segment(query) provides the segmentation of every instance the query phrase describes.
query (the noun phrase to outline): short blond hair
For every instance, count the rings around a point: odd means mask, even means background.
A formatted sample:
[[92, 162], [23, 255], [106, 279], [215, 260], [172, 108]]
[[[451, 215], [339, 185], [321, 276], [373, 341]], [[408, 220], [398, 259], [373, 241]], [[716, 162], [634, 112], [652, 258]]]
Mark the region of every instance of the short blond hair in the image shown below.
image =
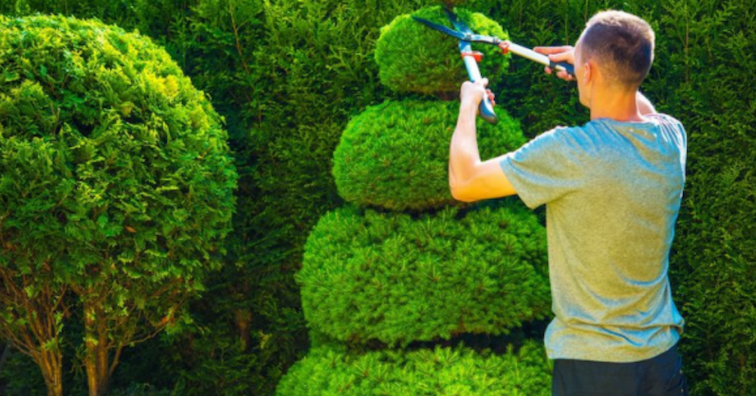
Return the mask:
[[626, 86], [639, 86], [648, 74], [654, 57], [655, 35], [649, 24], [641, 18], [625, 12], [613, 10], [598, 12], [587, 23], [581, 39], [581, 51], [587, 59], [595, 59], [602, 70], [609, 78]]

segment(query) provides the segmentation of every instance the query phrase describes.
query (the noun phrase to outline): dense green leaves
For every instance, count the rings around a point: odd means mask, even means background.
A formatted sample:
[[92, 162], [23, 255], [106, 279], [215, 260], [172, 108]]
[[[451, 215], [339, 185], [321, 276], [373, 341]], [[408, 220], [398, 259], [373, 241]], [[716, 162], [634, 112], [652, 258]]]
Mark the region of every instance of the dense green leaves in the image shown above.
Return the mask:
[[548, 281], [546, 275], [545, 232], [528, 209], [515, 201], [465, 212], [452, 208], [414, 218], [405, 214], [392, 214], [346, 207], [325, 215], [312, 232], [305, 247], [303, 267], [296, 277], [302, 288], [302, 299], [305, 316], [311, 325], [335, 339], [364, 341], [376, 339], [391, 345], [449, 337], [460, 332], [502, 334], [528, 320], [545, 317], [550, 309]]
[[[350, 121], [335, 152], [333, 173], [339, 193], [345, 200], [360, 205], [371, 205], [393, 210], [426, 210], [459, 203], [450, 194], [448, 179], [448, 145], [455, 127], [459, 104], [455, 102], [405, 100], [384, 103], [370, 108]], [[481, 159], [485, 160], [503, 154], [520, 147], [525, 141], [518, 123], [510, 118], [504, 111], [499, 111], [500, 122], [494, 126], [478, 120], [478, 136], [481, 149]]]
[[543, 349], [537, 342], [529, 342], [516, 352], [511, 346], [505, 355], [496, 355], [485, 351], [480, 353], [464, 347], [448, 348], [437, 347], [432, 350], [371, 352], [360, 355], [346, 354], [323, 347], [317, 348], [290, 370], [290, 374], [279, 384], [276, 396], [303, 396], [340, 395], [363, 396], [369, 395], [392, 396], [396, 395], [419, 396], [546, 396], [550, 394], [551, 368]]
[[[426, 94], [445, 94], [458, 92], [460, 82], [466, 79], [467, 75], [460, 58], [458, 40], [419, 23], [411, 18], [411, 14], [445, 26], [450, 26], [446, 15], [440, 6], [426, 8], [409, 14], [399, 16], [390, 24], [382, 28], [380, 38], [376, 45], [375, 59], [379, 66], [381, 82], [391, 90], [403, 92], [414, 92]], [[458, 15], [475, 33], [496, 36], [505, 41], [509, 36], [502, 30], [500, 25], [482, 14], [472, 12], [462, 9], [455, 9]], [[502, 56], [499, 48], [489, 45], [474, 48], [483, 53], [486, 60], [482, 65], [482, 73], [491, 79], [499, 79], [508, 65], [508, 56]]]
[[[669, 98], [667, 112], [681, 114], [689, 134], [688, 175], [672, 261], [673, 279], [677, 284], [687, 325], [682, 348], [688, 363], [687, 373], [694, 379], [693, 390], [700, 395], [748, 394], [753, 392], [756, 375], [756, 341], [753, 324], [756, 319], [756, 222], [756, 174], [753, 170], [756, 163], [756, 102], [752, 93], [752, 73], [740, 66], [749, 47], [756, 43], [756, 34], [752, 2], [746, 1], [727, 1], [698, 0], [685, 3], [677, 1], [668, 3], [658, 14], [660, 28], [668, 32], [663, 43], [670, 51], [663, 53], [659, 64], [666, 73], [659, 73], [656, 84]], [[679, 87], [669, 93], [670, 84]]]

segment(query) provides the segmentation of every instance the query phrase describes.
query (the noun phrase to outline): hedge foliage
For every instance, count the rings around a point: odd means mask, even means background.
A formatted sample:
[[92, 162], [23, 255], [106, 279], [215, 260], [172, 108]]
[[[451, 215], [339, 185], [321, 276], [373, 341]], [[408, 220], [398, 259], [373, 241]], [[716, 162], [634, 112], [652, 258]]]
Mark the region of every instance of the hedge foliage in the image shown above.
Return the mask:
[[[446, 26], [451, 26], [446, 15], [440, 6], [434, 6], [399, 16], [381, 30], [381, 35], [376, 45], [375, 59], [379, 67], [381, 82], [390, 89], [400, 92], [413, 92], [425, 94], [457, 94], [461, 82], [469, 78], [460, 58], [459, 40], [417, 22], [410, 16], [416, 16]], [[481, 14], [459, 8], [454, 11], [474, 32], [498, 37], [504, 40], [509, 37], [498, 23]], [[483, 53], [486, 61], [481, 67], [483, 75], [495, 80], [502, 77], [508, 65], [508, 55], [503, 56], [497, 47], [477, 44], [474, 49]]]
[[[458, 205], [459, 201], [452, 199], [448, 184], [448, 145], [455, 127], [459, 108], [459, 102], [405, 100], [387, 102], [369, 108], [351, 120], [343, 134], [334, 154], [333, 174], [340, 196], [351, 203], [364, 206], [371, 205], [393, 210], [425, 210], [438, 208], [447, 205]], [[520, 147], [526, 141], [517, 122], [501, 110], [497, 113], [501, 121], [494, 126], [478, 120], [478, 136], [482, 159], [487, 159]]]
[[465, 347], [428, 349], [409, 352], [401, 351], [385, 351], [354, 355], [347, 354], [324, 347], [313, 349], [310, 354], [291, 368], [290, 372], [280, 384], [276, 392], [277, 396], [316, 396], [327, 395], [364, 396], [368, 395], [393, 396], [397, 395], [420, 396], [550, 396], [551, 368], [542, 346], [537, 342], [530, 341], [516, 351], [510, 346], [508, 353], [501, 355], [492, 354], [485, 351], [481, 353]]
[[341, 208], [323, 217], [312, 232], [305, 247], [303, 267], [296, 277], [301, 289], [304, 314], [310, 325], [335, 339], [363, 342], [377, 340], [392, 345], [405, 345], [411, 342], [448, 338], [459, 333], [505, 334], [525, 321], [546, 316], [550, 308], [550, 297], [546, 273], [545, 232], [535, 216], [519, 203], [509, 202], [502, 206], [485, 207], [467, 212], [450, 207], [433, 214], [423, 214], [416, 218], [406, 214], [381, 213], [369, 209]]

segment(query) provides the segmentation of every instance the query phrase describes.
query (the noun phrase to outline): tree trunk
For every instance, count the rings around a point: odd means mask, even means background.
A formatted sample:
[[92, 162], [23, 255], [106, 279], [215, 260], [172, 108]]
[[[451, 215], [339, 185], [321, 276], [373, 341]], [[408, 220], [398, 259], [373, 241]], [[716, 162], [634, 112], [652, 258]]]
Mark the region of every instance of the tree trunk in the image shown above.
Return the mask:
[[107, 392], [110, 378], [108, 348], [109, 350], [106, 325], [103, 315], [100, 308], [90, 303], [84, 303], [85, 315], [86, 353], [85, 364], [89, 396], [104, 396]]
[[7, 360], [11, 347], [11, 343], [9, 341], [5, 346], [2, 354], [0, 357], [0, 372], [2, 372], [2, 368]]
[[249, 310], [241, 309], [237, 309], [235, 312], [235, 318], [238, 332], [241, 343], [241, 348], [242, 352], [248, 351], [250, 342], [249, 326], [250, 326], [252, 318], [251, 312]]
[[62, 373], [62, 354], [57, 348], [50, 351], [42, 350], [37, 359], [35, 359], [42, 372], [42, 373], [47, 390], [47, 396], [63, 396]]
[[45, 382], [47, 387], [47, 396], [63, 396], [62, 377], [62, 373], [59, 369], [56, 373], [52, 373], [53, 378], [45, 378]]

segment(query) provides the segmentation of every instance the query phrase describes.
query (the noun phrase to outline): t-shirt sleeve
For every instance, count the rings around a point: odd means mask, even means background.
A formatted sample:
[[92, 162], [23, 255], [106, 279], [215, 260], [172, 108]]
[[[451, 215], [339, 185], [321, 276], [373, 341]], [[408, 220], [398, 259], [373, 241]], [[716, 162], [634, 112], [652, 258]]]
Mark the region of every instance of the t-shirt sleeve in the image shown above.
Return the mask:
[[572, 128], [557, 128], [540, 135], [517, 150], [506, 155], [500, 160], [500, 166], [522, 200], [530, 208], [535, 208], [543, 204], [556, 200], [577, 189], [583, 184], [585, 177], [584, 161], [579, 144], [571, 136]]
[[672, 116], [662, 113], [656, 113], [654, 114], [646, 115], [647, 118], [655, 119], [662, 127], [667, 129], [673, 137], [674, 141], [680, 152], [681, 160], [681, 164], [684, 170], [686, 166], [687, 150], [687, 134], [681, 122]]

